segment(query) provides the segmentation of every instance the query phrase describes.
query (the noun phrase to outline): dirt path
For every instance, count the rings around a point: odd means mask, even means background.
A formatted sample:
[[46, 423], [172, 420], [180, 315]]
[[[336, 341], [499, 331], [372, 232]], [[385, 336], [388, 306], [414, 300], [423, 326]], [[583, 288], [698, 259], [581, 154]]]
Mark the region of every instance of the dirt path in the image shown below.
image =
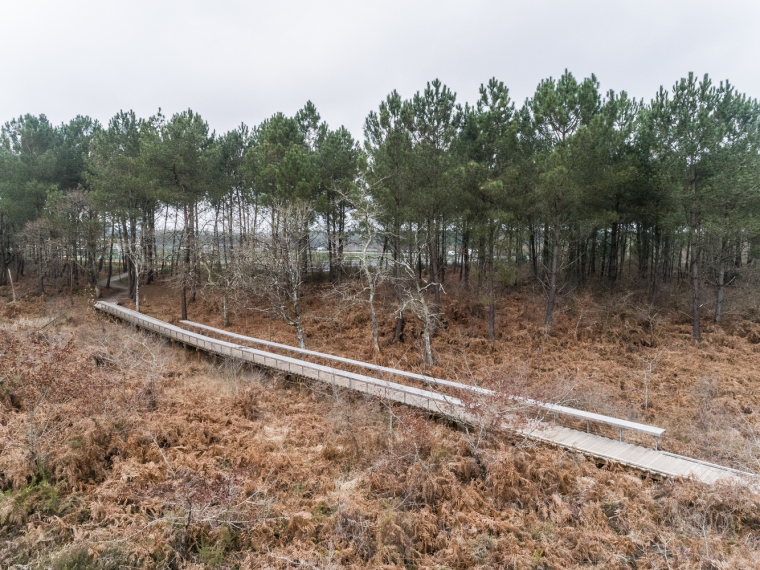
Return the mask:
[[128, 291], [127, 289], [127, 285], [121, 282], [122, 279], [127, 277], [128, 273], [126, 272], [120, 275], [115, 275], [111, 277], [110, 287], [106, 289], [106, 283], [109, 281], [107, 277], [99, 281], [99, 285], [101, 288], [101, 296], [102, 300], [107, 300], [114, 303], [122, 298], [127, 298]]

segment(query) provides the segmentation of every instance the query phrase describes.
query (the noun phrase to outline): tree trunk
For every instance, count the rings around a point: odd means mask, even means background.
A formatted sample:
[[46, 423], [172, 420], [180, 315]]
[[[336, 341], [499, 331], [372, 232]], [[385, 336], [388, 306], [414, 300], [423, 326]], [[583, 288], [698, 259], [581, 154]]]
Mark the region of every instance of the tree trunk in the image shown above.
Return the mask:
[[193, 304], [196, 300], [197, 287], [198, 271], [198, 244], [197, 242], [199, 234], [199, 222], [197, 208], [197, 202], [190, 207], [194, 213], [194, 217], [193, 221], [194, 225], [194, 235], [193, 248], [191, 252], [192, 260], [192, 264], [190, 272], [191, 285], [189, 302]]
[[7, 272], [11, 287], [12, 291], [12, 298], [13, 302], [17, 302], [17, 297], [16, 295], [15, 288], [11, 274], [10, 268], [7, 268]]
[[143, 263], [147, 264], [147, 273], [146, 284], [151, 284], [154, 279], [154, 259], [155, 255], [154, 248], [155, 222], [155, 213], [153, 207], [151, 206], [146, 209], [146, 224], [149, 230], [147, 240], [144, 236], [145, 232], [143, 229], [143, 240], [144, 246]]
[[400, 230], [398, 227], [393, 238], [394, 279], [394, 284], [397, 298], [398, 308], [396, 319], [394, 337], [394, 342], [399, 342], [402, 338], [404, 326], [403, 305], [403, 298], [402, 287], [400, 282], [399, 263], [401, 255]]
[[478, 260], [477, 258], [478, 273], [477, 290], [479, 294], [482, 289], [483, 278], [485, 273], [486, 242], [485, 238], [481, 235], [478, 241]]
[[423, 310], [424, 319], [423, 334], [424, 341], [426, 362], [427, 368], [431, 368], [435, 362], [432, 351], [431, 340], [431, 334], [430, 329], [432, 325], [431, 321], [432, 319], [427, 307], [428, 307], [427, 303], [424, 298], [425, 292], [419, 288], [419, 281], [416, 285], [417, 289], [417, 295], [419, 296]]
[[110, 288], [111, 279], [112, 275], [113, 251], [114, 235], [114, 223], [112, 219], [111, 237], [110, 242], [109, 257], [109, 261], [107, 277], [106, 288]]
[[690, 216], [691, 228], [691, 237], [690, 241], [691, 249], [690, 267], [691, 271], [692, 297], [693, 323], [693, 337], [697, 342], [701, 341], [700, 321], [700, 307], [698, 253], [696, 241], [696, 227], [697, 223], [696, 216], [696, 209], [693, 205]]
[[495, 229], [492, 225], [489, 232], [488, 255], [487, 263], [488, 269], [488, 288], [489, 306], [488, 329], [488, 340], [492, 342], [495, 338], [495, 302], [494, 279], [494, 251]]
[[185, 253], [184, 266], [182, 280], [181, 307], [181, 311], [183, 316], [183, 320], [187, 319], [187, 295], [186, 288], [190, 278], [191, 264], [191, 250], [193, 246], [193, 212], [192, 205], [189, 209], [186, 204], [184, 208], [185, 226]]
[[469, 288], [470, 260], [470, 231], [469, 226], [463, 234], [463, 266], [462, 270], [464, 275], [464, 279], [465, 289]]
[[369, 298], [369, 302], [371, 314], [372, 329], [373, 337], [373, 342], [375, 350], [379, 353], [380, 351], [378, 340], [378, 334], [377, 319], [374, 304], [374, 299], [375, 291], [373, 283], [371, 277], [368, 272], [368, 281], [370, 289]]
[[738, 268], [742, 267], [742, 238], [738, 236], [735, 240], [735, 257], [734, 266]]
[[611, 290], [614, 286], [615, 281], [617, 277], [617, 269], [618, 253], [617, 249], [618, 245], [618, 223], [614, 222], [612, 225], [610, 237], [610, 247], [608, 269], [608, 286]]
[[655, 227], [655, 241], [654, 245], [652, 275], [652, 283], [651, 306], [655, 305], [658, 292], [659, 282], [659, 266], [661, 255], [661, 246], [660, 242], [661, 240], [659, 227]]
[[328, 212], [326, 216], [327, 247], [328, 251], [328, 269], [330, 281], [334, 283], [335, 281], [334, 256], [333, 250], [334, 250], [333, 238], [334, 230], [333, 224], [331, 223], [331, 219]]
[[99, 275], [94, 257], [91, 261], [92, 265], [92, 269], [94, 277], [94, 282], [93, 282], [95, 290], [95, 298], [98, 300], [101, 296], [100, 286], [98, 281]]
[[580, 245], [581, 249], [580, 254], [580, 264], [579, 279], [581, 287], [585, 288], [586, 284], [586, 279], [587, 273], [589, 241], [588, 236], [581, 241]]
[[186, 285], [183, 284], [181, 288], [181, 320], [188, 320], [187, 308], [186, 289]]
[[725, 258], [726, 240], [721, 238], [721, 243], [719, 253], [717, 272], [716, 306], [714, 320], [715, 324], [721, 324], [724, 298], [725, 270]]
[[542, 264], [542, 272], [541, 270], [542, 279], [546, 278], [549, 260], [549, 223], [545, 222], [543, 230], [542, 247], [542, 252], [541, 256]]
[[[440, 291], [440, 267], [439, 267], [437, 235], [434, 221], [431, 217], [429, 220], [429, 230], [430, 234], [428, 247], [430, 258], [431, 282], [433, 283], [434, 301], [434, 307], [435, 319], [440, 313], [440, 306], [441, 302]], [[435, 323], [431, 334], [435, 335]]]
[[[10, 265], [10, 259], [6, 263], [6, 241], [3, 222], [4, 220], [4, 216], [3, 212], [0, 212], [0, 286], [5, 285], [6, 268]], [[7, 273], [10, 278], [10, 270]]]
[[560, 227], [560, 220], [558, 214], [554, 221], [554, 238], [552, 246], [552, 257], [550, 275], [550, 287], [544, 326], [547, 333], [551, 326], [553, 317], [553, 311], [555, 303], [557, 290], [557, 278], [559, 251]]
[[138, 274], [135, 280], [135, 308], [136, 312], [140, 313], [140, 306], [139, 285], [139, 274]]
[[305, 345], [300, 313], [299, 308], [299, 296], [297, 287], [295, 287], [293, 291], [293, 301], [295, 321], [296, 328], [299, 345], [301, 349], [305, 349]]
[[434, 365], [434, 359], [432, 354], [431, 341], [431, 337], [429, 329], [430, 327], [428, 318], [428, 323], [425, 325], [423, 334], [424, 336], [425, 346], [427, 361], [427, 367], [430, 368]]

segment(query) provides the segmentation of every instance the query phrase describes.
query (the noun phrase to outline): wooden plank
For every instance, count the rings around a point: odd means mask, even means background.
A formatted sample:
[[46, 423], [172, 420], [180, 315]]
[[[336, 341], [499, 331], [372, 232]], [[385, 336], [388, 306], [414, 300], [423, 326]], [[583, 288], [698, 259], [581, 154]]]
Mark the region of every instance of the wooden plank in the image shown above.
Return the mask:
[[650, 450], [653, 454], [657, 452], [645, 448], [637, 447], [624, 455], [621, 459], [636, 464], [646, 465], [650, 457]]

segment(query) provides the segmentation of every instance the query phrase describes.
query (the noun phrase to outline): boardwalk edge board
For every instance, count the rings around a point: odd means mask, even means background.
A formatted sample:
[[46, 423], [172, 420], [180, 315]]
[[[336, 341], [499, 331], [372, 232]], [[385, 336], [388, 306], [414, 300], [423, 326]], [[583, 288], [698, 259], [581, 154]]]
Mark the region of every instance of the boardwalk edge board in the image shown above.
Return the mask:
[[[181, 323], [218, 335], [302, 354], [303, 360], [241, 345], [196, 333], [112, 303], [101, 301], [95, 303], [95, 308], [141, 328], [219, 356], [236, 358], [291, 374], [295, 374], [416, 407], [466, 423], [472, 423], [476, 419], [460, 399], [430, 390], [425, 390], [328, 366], [306, 361], [307, 355], [388, 373], [426, 383], [430, 387], [437, 385], [466, 389], [474, 388], [480, 394], [493, 393], [484, 389], [333, 356], [243, 336], [187, 321]], [[666, 478], [692, 479], [710, 484], [720, 481], [751, 485], [756, 492], [759, 488], [758, 476], [750, 473], [571, 429], [534, 420], [526, 427], [516, 427], [506, 422], [501, 427], [530, 439]], [[552, 411], [658, 436], [664, 433], [663, 429], [564, 407], [527, 400], [529, 404]]]

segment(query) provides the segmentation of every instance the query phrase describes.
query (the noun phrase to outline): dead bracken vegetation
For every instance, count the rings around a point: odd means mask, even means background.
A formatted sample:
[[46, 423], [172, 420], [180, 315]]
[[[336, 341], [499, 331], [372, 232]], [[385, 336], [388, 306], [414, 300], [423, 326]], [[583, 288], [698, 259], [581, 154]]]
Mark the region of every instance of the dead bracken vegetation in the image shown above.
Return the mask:
[[[188, 352], [97, 315], [84, 294], [72, 299], [32, 298], [0, 306], [0, 484], [0, 567], [21, 569], [202, 568], [755, 568], [760, 554], [760, 499], [746, 489], [654, 480], [616, 466], [600, 466], [580, 456], [491, 433], [476, 435], [408, 409], [357, 395]], [[569, 386], [574, 405], [667, 427], [666, 449], [749, 468], [757, 455], [751, 439], [757, 432], [757, 350], [760, 328], [747, 318], [709, 331], [698, 350], [688, 341], [688, 321], [673, 314], [650, 315], [629, 301], [599, 306], [582, 297], [568, 298], [551, 336], [540, 336], [529, 291], [517, 291], [498, 307], [503, 335], [492, 344], [483, 341], [481, 306], [465, 294], [445, 296], [447, 320], [434, 337], [435, 375], [477, 381], [499, 373], [529, 380], [536, 387]], [[404, 344], [391, 344], [381, 336], [381, 355], [374, 356], [365, 307], [347, 307], [336, 320], [334, 302], [316, 285], [307, 294], [306, 346], [416, 370], [423, 361], [418, 330], [407, 324]], [[263, 316], [232, 314], [231, 330], [295, 344], [293, 330]], [[165, 288], [144, 287], [141, 309], [165, 320], [177, 320], [178, 312]], [[220, 327], [221, 312], [215, 297], [191, 304], [189, 318]], [[392, 331], [390, 311], [378, 311], [380, 331]]]
[[[381, 353], [373, 350], [370, 316], [366, 303], [344, 304], [331, 284], [311, 284], [302, 300], [306, 348], [479, 385], [495, 374], [508, 377], [555, 402], [558, 398], [573, 407], [665, 428], [668, 432], [660, 443], [666, 451], [760, 473], [760, 317], [760, 301], [753, 292], [758, 285], [753, 273], [747, 271], [742, 285], [736, 287], [726, 305], [723, 325], [702, 322], [704, 340], [697, 346], [691, 337], [687, 282], [662, 290], [658, 308], [650, 306], [647, 294], [631, 288], [605, 294], [586, 292], [567, 295], [558, 307], [551, 333], [545, 336], [542, 322], [544, 298], [527, 286], [505, 289], [497, 304], [498, 337], [490, 344], [486, 339], [486, 305], [473, 290], [466, 291], [457, 282], [446, 285], [448, 294], [442, 297], [443, 321], [432, 341], [436, 364], [426, 369], [422, 325], [415, 319], [408, 319], [401, 344], [393, 342], [395, 297], [391, 287], [380, 289], [376, 301]], [[230, 325], [224, 328], [222, 299], [206, 291], [188, 308], [188, 319], [242, 334], [298, 346], [295, 329], [263, 313], [241, 309], [230, 315]], [[142, 311], [176, 325], [180, 319], [176, 292], [164, 286], [143, 287]], [[653, 446], [651, 438], [627, 432], [626, 441]], [[598, 433], [616, 438], [616, 432], [592, 425]], [[585, 428], [585, 424], [565, 423], [570, 427]]]

